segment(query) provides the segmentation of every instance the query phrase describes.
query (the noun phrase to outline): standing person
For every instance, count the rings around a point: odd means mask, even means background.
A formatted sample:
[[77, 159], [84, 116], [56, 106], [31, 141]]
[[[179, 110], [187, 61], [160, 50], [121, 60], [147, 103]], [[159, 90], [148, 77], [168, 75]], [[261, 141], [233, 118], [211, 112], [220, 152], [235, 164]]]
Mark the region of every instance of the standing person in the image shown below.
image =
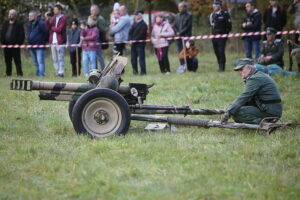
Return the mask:
[[[188, 37], [192, 35], [192, 15], [191, 13], [187, 11], [187, 6], [188, 6], [186, 2], [180, 2], [178, 5], [178, 9], [179, 13], [176, 15], [174, 29], [176, 36]], [[186, 41], [182, 42], [184, 41], [181, 39], [177, 39], [176, 42], [177, 46], [178, 54], [182, 51], [183, 47], [183, 43], [185, 43]], [[180, 65], [177, 71], [180, 73], [185, 71], [185, 60], [183, 59], [179, 59], [180, 63]]]
[[[298, 30], [300, 30], [300, 0], [293, 0], [292, 4], [289, 6], [288, 11], [290, 14], [294, 14], [295, 15], [294, 22], [294, 28]], [[294, 40], [296, 44], [299, 44], [300, 42], [300, 38], [298, 33], [296, 34], [295, 35], [295, 40]], [[297, 62], [298, 66], [298, 72], [300, 72], [300, 63], [299, 61]], [[287, 41], [290, 42], [292, 41]]]
[[[99, 39], [98, 37], [99, 42], [104, 42], [100, 40], [106, 37], [106, 23], [104, 17], [100, 14], [100, 10], [99, 6], [95, 5], [92, 5], [90, 9], [90, 14], [95, 17], [96, 17], [97, 22], [96, 25], [98, 29], [99, 33]], [[98, 45], [97, 55], [97, 59], [101, 67], [101, 69], [102, 71], [105, 67], [105, 61], [103, 55], [103, 51], [101, 45]]]
[[96, 25], [97, 21], [96, 17], [91, 15], [88, 18], [88, 22], [86, 27], [82, 26], [81, 37], [82, 43], [83, 57], [84, 75], [87, 77], [89, 75], [89, 71], [92, 69], [97, 69], [96, 61], [98, 48], [97, 43], [99, 39], [99, 31]]
[[227, 107], [226, 112], [222, 117], [221, 122], [226, 123], [231, 116], [232, 116], [235, 122], [240, 123], [259, 124], [264, 118], [271, 117], [275, 117], [280, 118], [282, 114], [282, 106], [280, 94], [275, 82], [272, 78], [264, 73], [259, 71], [256, 69], [252, 60], [247, 58], [245, 59], [241, 59], [235, 62], [234, 71], [237, 71], [244, 80], [245, 84], [245, 87], [243, 92]]
[[[72, 76], [75, 77], [79, 75], [80, 75], [81, 67], [81, 54], [82, 50], [81, 47], [71, 47], [69, 46], [70, 57], [70, 61], [72, 66]], [[79, 25], [77, 17], [71, 20], [71, 28], [68, 32], [67, 37], [68, 45], [73, 44], [80, 44], [80, 37], [81, 31], [79, 27], [77, 26]]]
[[49, 12], [46, 13], [45, 16], [46, 21], [45, 22], [47, 28], [50, 32], [49, 43], [52, 45], [56, 45], [51, 47], [52, 56], [54, 65], [55, 74], [60, 77], [64, 77], [65, 68], [64, 57], [64, 47], [62, 46], [55, 46], [58, 45], [62, 45], [66, 43], [66, 34], [67, 22], [67, 18], [63, 13], [63, 9], [61, 5], [57, 4], [58, 5], [55, 5], [53, 10], [54, 16], [50, 18]]
[[[139, 57], [139, 61], [141, 70], [141, 75], [146, 75], [146, 71], [145, 54], [145, 47], [146, 43], [144, 42], [139, 42], [137, 43], [132, 43], [131, 46], [131, 62], [133, 70], [133, 74], [138, 74], [138, 68], [137, 60]], [[135, 21], [131, 28], [129, 32], [129, 41], [134, 40], [145, 40], [147, 36], [147, 26], [143, 19], [143, 15], [145, 13], [142, 11], [137, 11], [134, 13], [135, 17]]]
[[[263, 15], [263, 19], [265, 30], [267, 27], [271, 27], [277, 30], [278, 31], [282, 31], [287, 22], [287, 16], [286, 12], [284, 8], [280, 6], [278, 0], [269, 0], [270, 5], [269, 6], [265, 11]], [[280, 34], [275, 37], [280, 38], [281, 38]]]
[[181, 59], [185, 59], [187, 63], [187, 70], [192, 72], [196, 72], [198, 68], [198, 63], [197, 54], [199, 53], [199, 49], [197, 49], [195, 45], [195, 41], [194, 40], [190, 40], [185, 43], [185, 47], [183, 49], [179, 54], [179, 58]]
[[[242, 29], [244, 29], [246, 33], [253, 32], [260, 32], [261, 30], [262, 20], [262, 16], [259, 10], [254, 7], [254, 2], [250, 2], [245, 4], [245, 8], [247, 14], [243, 21], [242, 25]], [[252, 58], [252, 48], [254, 51], [255, 57], [256, 61], [257, 61], [260, 55], [260, 42], [261, 36], [259, 35], [254, 35], [252, 36], [245, 36], [243, 37], [245, 49], [246, 51], [246, 57], [248, 58]]]
[[168, 56], [168, 48], [169, 44], [168, 41], [163, 39], [164, 38], [174, 36], [174, 31], [171, 26], [168, 22], [164, 20], [164, 16], [160, 15], [156, 17], [154, 26], [152, 31], [151, 38], [159, 64], [160, 69], [161, 73], [163, 73], [167, 75], [170, 74], [170, 66]]
[[[110, 16], [110, 25], [109, 27], [110, 29], [114, 27], [119, 21], [121, 16], [120, 17], [119, 11], [120, 5], [117, 1], [115, 4], [114, 2], [113, 10]], [[116, 46], [117, 45], [113, 45], [113, 52], [116, 53], [117, 53]], [[113, 35], [110, 36], [113, 38]]]
[[[23, 44], [25, 37], [24, 29], [23, 24], [16, 19], [17, 17], [17, 12], [15, 9], [11, 9], [8, 13], [8, 20], [4, 22], [1, 32], [1, 43], [4, 45], [19, 45]], [[21, 58], [21, 52], [20, 48], [4, 48], [4, 53], [6, 68], [6, 76], [11, 76], [12, 74], [12, 60], [14, 60], [16, 67], [17, 75], [19, 76], [23, 76]]]
[[[49, 35], [49, 33], [46, 27], [44, 22], [39, 19], [38, 20], [38, 15], [37, 11], [30, 11], [28, 16], [29, 20], [28, 25], [28, 44], [31, 45], [45, 45], [48, 39]], [[34, 63], [36, 72], [36, 76], [45, 76], [45, 49], [46, 48], [43, 47], [39, 48], [30, 48], [30, 52]]]
[[[210, 16], [210, 22], [212, 29], [212, 33], [213, 35], [222, 34], [228, 34], [231, 30], [232, 27], [231, 18], [228, 12], [221, 9], [222, 3], [223, 2], [216, 0], [218, 1], [214, 1], [213, 5], [213, 9], [214, 11]], [[218, 71], [220, 72], [224, 72], [225, 70], [226, 58], [225, 54], [225, 50], [227, 38], [213, 38], [212, 41], [213, 46], [215, 54], [216, 55], [219, 67]]]
[[[127, 13], [127, 8], [124, 6], [120, 6], [119, 10], [120, 18], [119, 22], [114, 26], [111, 28], [110, 29], [110, 35], [113, 35], [114, 37], [114, 41], [117, 42], [121, 42], [128, 41], [128, 37], [130, 28], [131, 27], [130, 23], [130, 19]], [[120, 53], [120, 55], [123, 55], [123, 51], [125, 48], [125, 43], [117, 43], [115, 44], [116, 48], [116, 51]]]
[[276, 39], [276, 36], [277, 30], [271, 27], [268, 27], [266, 31], [267, 36], [267, 40], [263, 42], [262, 49], [261, 54], [262, 52], [262, 54], [259, 59], [259, 64], [266, 65], [276, 64], [283, 68], [284, 64], [283, 60], [284, 50], [284, 46], [281, 40], [282, 39]]

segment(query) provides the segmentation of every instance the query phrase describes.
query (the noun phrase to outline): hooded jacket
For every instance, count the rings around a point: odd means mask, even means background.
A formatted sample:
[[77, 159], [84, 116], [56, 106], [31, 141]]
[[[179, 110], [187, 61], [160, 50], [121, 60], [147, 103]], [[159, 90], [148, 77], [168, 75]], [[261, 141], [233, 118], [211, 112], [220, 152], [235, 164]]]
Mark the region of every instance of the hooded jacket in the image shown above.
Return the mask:
[[[260, 32], [261, 30], [262, 20], [262, 16], [259, 10], [258, 9], [254, 9], [251, 15], [248, 14], [246, 15], [243, 21], [243, 23], [251, 22], [253, 24], [242, 27], [243, 30], [248, 33], [249, 32]], [[257, 35], [253, 36], [244, 36], [243, 39], [248, 38], [250, 38], [254, 40], [260, 40], [261, 38], [261, 36], [260, 35]]]

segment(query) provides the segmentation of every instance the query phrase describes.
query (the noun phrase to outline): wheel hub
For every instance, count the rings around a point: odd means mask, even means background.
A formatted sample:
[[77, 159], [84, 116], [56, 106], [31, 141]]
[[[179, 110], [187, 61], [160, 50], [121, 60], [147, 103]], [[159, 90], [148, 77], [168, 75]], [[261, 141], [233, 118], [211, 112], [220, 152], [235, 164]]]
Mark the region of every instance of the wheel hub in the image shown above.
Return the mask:
[[94, 115], [94, 119], [98, 124], [102, 125], [106, 124], [109, 120], [109, 116], [107, 112], [103, 110], [101, 110], [97, 111]]

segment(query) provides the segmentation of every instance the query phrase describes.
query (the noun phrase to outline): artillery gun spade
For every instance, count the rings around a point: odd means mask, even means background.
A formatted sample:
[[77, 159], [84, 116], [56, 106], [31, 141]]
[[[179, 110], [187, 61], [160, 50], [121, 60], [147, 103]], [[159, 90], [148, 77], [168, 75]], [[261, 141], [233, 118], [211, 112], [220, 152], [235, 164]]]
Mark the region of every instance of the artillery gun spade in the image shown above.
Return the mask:
[[188, 106], [171, 106], [149, 105], [143, 104], [149, 92], [149, 88], [153, 86], [142, 83], [129, 83], [128, 87], [120, 84], [122, 81], [121, 74], [127, 62], [127, 58], [115, 55], [101, 73], [95, 70], [91, 72], [88, 79], [89, 83], [74, 83], [52, 82], [44, 82], [22, 79], [13, 79], [11, 82], [11, 90], [27, 91], [38, 90], [40, 100], [69, 101], [69, 115], [75, 130], [78, 134], [88, 134], [93, 138], [97, 138], [106, 137], [114, 134], [118, 135], [122, 134], [126, 134], [129, 128], [131, 120], [165, 122], [172, 124], [178, 124], [203, 127], [238, 128], [257, 129], [269, 132], [279, 127], [289, 125], [285, 123], [264, 122], [260, 125], [232, 123], [222, 124], [220, 122], [204, 119], [163, 116], [153, 116], [153, 114], [166, 114], [197, 115], [215, 115], [222, 114], [226, 111], [215, 109], [192, 109]]

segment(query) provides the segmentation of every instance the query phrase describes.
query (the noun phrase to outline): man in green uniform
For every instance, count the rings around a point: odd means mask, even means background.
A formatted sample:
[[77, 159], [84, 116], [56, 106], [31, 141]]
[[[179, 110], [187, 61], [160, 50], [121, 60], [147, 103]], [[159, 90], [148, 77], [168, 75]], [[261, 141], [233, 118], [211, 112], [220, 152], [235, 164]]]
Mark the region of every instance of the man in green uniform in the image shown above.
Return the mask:
[[228, 106], [226, 113], [222, 115], [221, 122], [226, 123], [230, 117], [233, 117], [234, 121], [240, 123], [259, 124], [264, 118], [271, 117], [275, 117], [280, 118], [282, 114], [282, 107], [280, 95], [277, 87], [273, 79], [265, 73], [258, 71], [255, 67], [252, 59], [244, 58], [235, 62], [234, 71], [238, 71], [241, 76], [245, 82], [245, 88], [243, 92]]
[[283, 68], [284, 65], [283, 60], [284, 50], [284, 46], [281, 40], [282, 39], [276, 39], [276, 36], [277, 30], [271, 27], [268, 27], [266, 31], [267, 36], [267, 40], [263, 42], [261, 54], [262, 54], [259, 59], [258, 63], [263, 65], [267, 65], [276, 64], [282, 68]]

